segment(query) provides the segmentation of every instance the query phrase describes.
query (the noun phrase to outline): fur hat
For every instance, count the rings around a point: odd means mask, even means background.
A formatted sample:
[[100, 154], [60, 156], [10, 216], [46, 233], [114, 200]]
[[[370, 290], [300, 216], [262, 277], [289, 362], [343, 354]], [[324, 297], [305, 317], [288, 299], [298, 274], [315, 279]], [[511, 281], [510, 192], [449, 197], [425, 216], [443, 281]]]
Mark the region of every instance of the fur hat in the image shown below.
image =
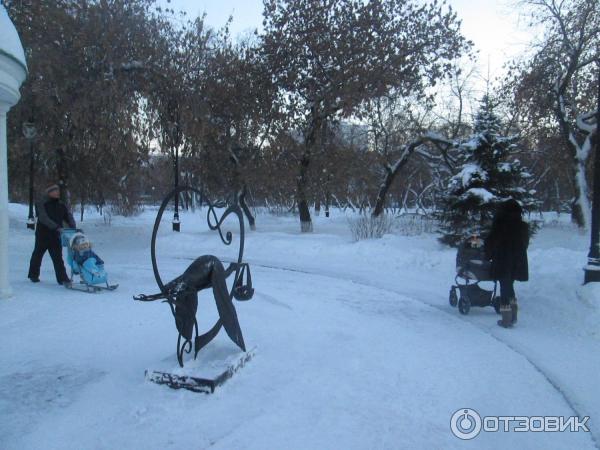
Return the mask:
[[82, 251], [88, 250], [92, 248], [92, 244], [90, 240], [84, 235], [80, 233], [77, 233], [72, 239], [71, 243], [71, 247], [73, 250], [81, 252]]
[[49, 194], [52, 192], [60, 190], [60, 187], [56, 184], [52, 184], [54, 185], [50, 185], [46, 190], [46, 193]]

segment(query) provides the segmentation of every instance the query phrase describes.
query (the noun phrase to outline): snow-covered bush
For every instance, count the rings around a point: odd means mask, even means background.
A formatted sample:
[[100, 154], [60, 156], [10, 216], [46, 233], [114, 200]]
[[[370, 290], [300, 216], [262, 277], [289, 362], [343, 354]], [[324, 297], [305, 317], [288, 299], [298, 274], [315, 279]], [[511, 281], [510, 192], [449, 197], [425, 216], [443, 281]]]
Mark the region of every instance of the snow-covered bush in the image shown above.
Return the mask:
[[362, 214], [357, 217], [353, 217], [348, 219], [349, 226], [352, 236], [355, 241], [359, 241], [365, 239], [380, 238], [384, 235], [391, 232], [393, 225], [393, 219], [389, 216], [385, 214], [381, 214], [380, 216], [374, 217], [368, 214]]
[[109, 211], [105, 211], [103, 215], [102, 214], [104, 224], [108, 226], [111, 226], [112, 224], [112, 213]]
[[394, 230], [398, 232], [398, 234], [405, 236], [411, 236], [420, 235], [426, 233], [434, 233], [438, 227], [438, 223], [436, 219], [429, 215], [414, 213], [405, 213], [398, 216], [397, 217], [394, 222], [395, 225]]
[[295, 213], [295, 209], [287, 205], [279, 204], [271, 204], [266, 207], [266, 211], [271, 215], [278, 217], [293, 216]]
[[133, 202], [129, 201], [127, 197], [118, 194], [117, 201], [113, 202], [110, 207], [110, 213], [121, 216], [128, 217], [136, 216], [143, 212], [143, 205], [137, 202]]

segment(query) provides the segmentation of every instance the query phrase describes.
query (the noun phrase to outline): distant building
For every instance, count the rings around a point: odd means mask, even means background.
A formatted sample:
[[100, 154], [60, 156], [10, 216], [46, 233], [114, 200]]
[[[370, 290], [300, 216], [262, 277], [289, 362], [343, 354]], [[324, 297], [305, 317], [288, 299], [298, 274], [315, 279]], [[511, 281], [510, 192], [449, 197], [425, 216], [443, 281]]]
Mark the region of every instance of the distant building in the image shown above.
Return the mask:
[[350, 121], [343, 121], [336, 127], [335, 134], [341, 142], [356, 149], [356, 150], [366, 152], [369, 148], [369, 129], [367, 125], [349, 122]]
[[[350, 121], [343, 121], [331, 128], [329, 133], [333, 133], [334, 139], [340, 142], [344, 145], [352, 148], [357, 151], [365, 152], [369, 150], [369, 129], [367, 125], [349, 122]], [[299, 144], [304, 144], [304, 137], [301, 130], [294, 129], [289, 132], [290, 137]]]

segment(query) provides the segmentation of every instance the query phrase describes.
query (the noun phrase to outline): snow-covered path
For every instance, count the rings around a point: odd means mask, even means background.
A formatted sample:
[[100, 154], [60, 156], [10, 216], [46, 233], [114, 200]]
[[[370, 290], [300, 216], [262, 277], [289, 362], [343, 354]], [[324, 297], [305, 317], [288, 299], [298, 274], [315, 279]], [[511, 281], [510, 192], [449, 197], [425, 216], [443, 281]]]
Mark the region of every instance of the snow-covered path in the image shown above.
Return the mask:
[[[526, 309], [519, 329], [505, 331], [491, 325], [496, 320], [491, 309], [476, 311], [465, 319], [445, 304], [448, 282], [435, 273], [441, 261], [434, 262], [426, 284], [418, 276], [426, 260], [417, 248], [408, 250], [415, 263], [395, 268], [385, 256], [369, 265], [365, 258], [375, 256], [388, 241], [351, 244], [340, 234], [305, 236], [267, 229], [248, 235], [246, 258], [252, 262], [256, 295], [252, 301], [235, 303], [247, 344], [258, 347], [257, 355], [237, 376], [211, 397], [168, 389], [143, 382], [144, 369], [173, 358], [176, 332], [166, 305], [133, 303], [131, 294], [155, 291], [148, 254], [151, 214], [109, 226], [85, 225], [120, 290], [96, 295], [65, 291], [53, 284], [50, 266], [46, 260], [40, 285], [32, 285], [23, 277], [33, 239], [16, 220], [12, 222], [13, 237], [11, 241], [12, 281], [17, 297], [0, 304], [0, 448], [86, 448], [224, 448], [595, 448], [589, 433], [483, 433], [472, 442], [460, 441], [449, 432], [450, 415], [459, 408], [472, 407], [484, 415], [573, 415], [568, 402], [527, 358], [539, 365], [546, 362], [549, 351], [537, 356], [541, 344], [524, 345], [524, 340], [537, 341], [535, 322]], [[587, 335], [585, 329], [579, 337], [591, 352], [573, 386], [557, 385], [572, 399], [597, 372], [583, 372], [598, 362], [597, 337]], [[166, 254], [195, 253], [198, 233], [165, 234], [161, 240]], [[200, 329], [206, 329], [216, 317], [210, 293], [202, 294], [199, 311]], [[210, 344], [226, 355], [236, 350], [223, 332]], [[176, 272], [188, 260], [165, 256], [162, 265]], [[200, 245], [209, 253], [218, 250], [219, 243], [206, 240]], [[439, 251], [434, 254], [445, 264], [449, 254]], [[598, 389], [593, 386], [589, 399], [598, 398]], [[575, 401], [577, 407], [588, 408], [591, 403]], [[559, 369], [555, 378], [561, 383], [564, 372]], [[319, 274], [279, 269], [286, 267]], [[551, 373], [555, 365], [542, 368]], [[402, 247], [387, 251], [396, 254]]]

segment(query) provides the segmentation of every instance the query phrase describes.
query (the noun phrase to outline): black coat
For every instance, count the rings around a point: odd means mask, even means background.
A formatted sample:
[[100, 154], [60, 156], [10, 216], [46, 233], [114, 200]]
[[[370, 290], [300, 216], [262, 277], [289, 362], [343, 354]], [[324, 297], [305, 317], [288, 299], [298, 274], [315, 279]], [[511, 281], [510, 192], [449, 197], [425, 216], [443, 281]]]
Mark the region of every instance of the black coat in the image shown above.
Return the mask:
[[507, 218], [502, 218], [494, 221], [491, 231], [485, 241], [485, 248], [486, 256], [492, 260], [491, 271], [492, 278], [495, 280], [506, 279], [521, 281], [527, 281], [529, 277], [528, 270], [528, 263], [527, 250], [529, 242], [529, 228], [527, 224], [521, 220], [511, 220]]
[[47, 197], [36, 204], [37, 221], [36, 232], [36, 238], [46, 240], [53, 240], [58, 238], [58, 229], [68, 227], [75, 229], [76, 225], [72, 215], [64, 203], [57, 199]]

